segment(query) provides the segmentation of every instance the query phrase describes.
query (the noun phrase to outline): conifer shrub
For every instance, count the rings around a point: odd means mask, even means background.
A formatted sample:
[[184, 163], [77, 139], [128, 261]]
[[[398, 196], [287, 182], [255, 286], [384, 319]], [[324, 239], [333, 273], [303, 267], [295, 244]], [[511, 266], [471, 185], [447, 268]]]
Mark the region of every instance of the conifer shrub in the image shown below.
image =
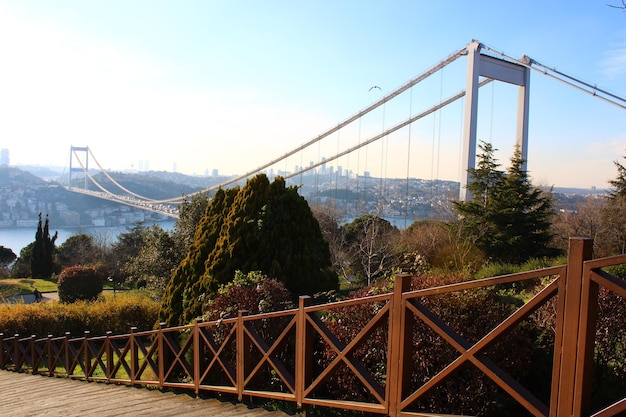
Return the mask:
[[63, 269], [59, 275], [57, 284], [58, 290], [59, 300], [65, 303], [71, 303], [82, 300], [87, 301], [92, 301], [97, 299], [103, 288], [104, 276], [92, 266], [74, 266]]
[[262, 174], [249, 179], [244, 187], [218, 191], [207, 207], [206, 213], [196, 229], [194, 240], [185, 258], [174, 272], [164, 292], [159, 320], [170, 326], [186, 324], [201, 316], [208, 302], [214, 298], [219, 287], [233, 280], [236, 271], [248, 272], [259, 271], [280, 281], [294, 296], [309, 295], [338, 288], [338, 277], [333, 271], [328, 243], [323, 238], [320, 227], [305, 199], [299, 195], [297, 187], [287, 187], [284, 178], [277, 177], [272, 183]]

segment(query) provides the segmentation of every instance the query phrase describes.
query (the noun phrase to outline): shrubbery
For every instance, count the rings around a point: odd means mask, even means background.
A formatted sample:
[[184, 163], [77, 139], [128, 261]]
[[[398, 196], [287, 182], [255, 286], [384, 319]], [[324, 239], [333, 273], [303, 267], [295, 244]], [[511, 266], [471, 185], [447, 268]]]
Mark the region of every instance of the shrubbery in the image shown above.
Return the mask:
[[130, 327], [137, 327], [139, 331], [152, 329], [157, 319], [159, 304], [142, 295], [136, 295], [118, 294], [116, 298], [102, 298], [96, 302], [87, 302], [81, 301], [70, 304], [54, 302], [27, 304], [0, 304], [0, 331], [7, 337], [17, 334], [44, 337], [48, 335], [61, 336], [68, 331], [73, 337], [82, 336], [87, 329], [92, 336], [104, 335], [108, 330], [116, 334], [125, 334], [129, 332]]
[[102, 274], [93, 267], [87, 266], [74, 266], [63, 269], [59, 276], [57, 285], [59, 298], [63, 303], [71, 303], [82, 300], [86, 301], [95, 300], [102, 291], [104, 278]]

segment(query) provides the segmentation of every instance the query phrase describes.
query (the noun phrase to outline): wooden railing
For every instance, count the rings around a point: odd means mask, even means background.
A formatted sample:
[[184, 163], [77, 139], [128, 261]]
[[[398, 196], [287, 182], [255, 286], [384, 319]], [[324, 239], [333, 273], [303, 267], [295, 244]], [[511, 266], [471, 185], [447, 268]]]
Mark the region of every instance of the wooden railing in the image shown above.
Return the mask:
[[[322, 305], [310, 305], [310, 297], [300, 297], [297, 309], [250, 316], [243, 311], [235, 318], [211, 322], [198, 321], [193, 325], [139, 332], [132, 328], [130, 334], [92, 337], [87, 332], [80, 338], [49, 336], [45, 338], [0, 335], [0, 369], [107, 382], [191, 390], [197, 394], [203, 391], [236, 395], [241, 402], [247, 396], [297, 403], [298, 407], [320, 406], [362, 411], [392, 416], [432, 416], [420, 409], [421, 401], [447, 381], [454, 378], [457, 371], [469, 364], [530, 415], [555, 417], [570, 416], [616, 416], [626, 412], [626, 397], [602, 406], [601, 410], [591, 411], [591, 383], [599, 288], [603, 287], [626, 300], [626, 283], [605, 272], [602, 268], [626, 263], [626, 255], [591, 260], [592, 241], [584, 238], [571, 238], [567, 265], [527, 272], [411, 291], [409, 275], [397, 275], [393, 292]], [[549, 399], [540, 399], [491, 359], [489, 349], [506, 341], [505, 337], [531, 315], [550, 302], [555, 306], [556, 323]], [[544, 277], [545, 286], [478, 340], [470, 341], [436, 314], [429, 301], [435, 298], [485, 288], [535, 280]], [[426, 375], [415, 375], [415, 363], [421, 361], [413, 340], [416, 322], [456, 352], [454, 360]], [[341, 333], [337, 321], [350, 319], [356, 313], [367, 315], [363, 325], [348, 335]], [[353, 396], [338, 398], [334, 393], [338, 378], [359, 387]], [[367, 357], [374, 351], [385, 353], [372, 366]]]

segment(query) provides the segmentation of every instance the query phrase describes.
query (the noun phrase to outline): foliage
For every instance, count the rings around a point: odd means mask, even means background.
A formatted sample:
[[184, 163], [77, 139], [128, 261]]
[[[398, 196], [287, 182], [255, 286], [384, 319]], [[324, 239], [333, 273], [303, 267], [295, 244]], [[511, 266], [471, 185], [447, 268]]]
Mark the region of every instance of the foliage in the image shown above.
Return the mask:
[[[486, 288], [420, 298], [419, 304], [436, 315], [462, 338], [473, 344], [482, 338], [512, 312], [514, 307], [490, 288]], [[445, 392], [435, 389], [412, 407], [427, 412], [446, 412], [446, 414], [499, 415], [509, 403], [508, 396], [492, 388], [492, 383], [480, 372], [471, 366], [461, 368], [443, 384]], [[412, 357], [406, 365], [412, 369], [411, 389], [415, 389], [458, 358], [459, 353], [422, 321], [416, 318], [413, 326]], [[529, 376], [528, 364], [535, 352], [536, 329], [522, 322], [501, 341], [486, 349], [489, 358], [519, 380], [523, 380]], [[359, 332], [367, 326], [369, 322], [382, 307], [380, 302], [370, 302], [344, 307], [340, 307], [324, 312], [324, 321], [341, 343], [346, 345], [352, 342]], [[366, 369], [382, 384], [386, 376], [388, 330], [385, 325], [368, 333], [367, 337], [351, 351], [351, 356], [361, 361]], [[368, 401], [370, 395], [357, 378], [347, 368], [340, 368], [328, 378], [324, 386], [335, 399]], [[457, 274], [439, 275], [426, 274], [413, 279], [412, 289], [429, 288], [462, 281], [466, 276]], [[352, 293], [350, 299], [389, 292], [393, 289], [393, 282], [381, 281], [372, 286]], [[336, 352], [323, 342], [317, 349], [317, 362], [323, 369], [336, 359]]]
[[521, 264], [515, 264], [499, 262], [493, 262], [484, 266], [473, 276], [478, 279], [493, 277], [545, 268], [554, 266], [567, 264], [567, 258], [563, 256], [564, 257], [550, 258], [533, 258], [528, 260]]
[[549, 246], [552, 237], [550, 233], [551, 219], [553, 212], [551, 199], [540, 189], [531, 185], [527, 172], [522, 169], [524, 161], [518, 146], [511, 159], [511, 165], [506, 173], [497, 169], [499, 165], [493, 155], [495, 149], [489, 144], [484, 142], [479, 146], [483, 153], [478, 156], [477, 167], [468, 169], [472, 180], [467, 186], [472, 196], [471, 201], [457, 201], [453, 203], [464, 229], [464, 235], [469, 239], [475, 239], [475, 243], [491, 258], [497, 261], [520, 263], [532, 257], [537, 257], [556, 254]]
[[186, 253], [194, 239], [195, 231], [202, 218], [205, 215], [210, 199], [207, 193], [203, 193], [194, 194], [189, 197], [184, 198], [179, 208], [179, 219], [175, 222], [174, 237], [183, 252]]
[[554, 230], [559, 238], [558, 243], [561, 248], [567, 248], [569, 236], [584, 236], [594, 239], [594, 255], [599, 256], [608, 256], [626, 253], [626, 168], [618, 162], [614, 161], [618, 171], [616, 179], [610, 181], [612, 187], [606, 198], [596, 197], [589, 197], [572, 212], [559, 213]]
[[49, 220], [47, 214], [46, 217], [45, 223], [42, 228], [42, 214], [39, 213], [38, 229], [36, 233], [34, 245], [32, 249], [31, 268], [31, 273], [33, 278], [38, 278], [49, 279], [52, 275], [54, 271], [55, 242], [58, 236], [58, 232], [55, 232], [54, 236], [51, 237], [49, 231]]
[[75, 266], [66, 268], [59, 273], [58, 284], [57, 282], [58, 290], [59, 300], [65, 303], [72, 303], [78, 301], [94, 301], [102, 291], [104, 278], [101, 273], [91, 266]]
[[141, 223], [136, 223], [132, 227], [127, 228], [126, 232], [119, 234], [117, 241], [112, 246], [110, 252], [107, 257], [106, 274], [113, 277], [119, 282], [122, 282], [127, 278], [123, 270], [124, 266], [138, 255], [143, 245], [144, 240], [144, 236], [147, 232], [147, 227]]
[[17, 255], [9, 248], [5, 248], [4, 246], [0, 246], [0, 276], [7, 277], [9, 274], [9, 266], [17, 259]]
[[5, 267], [12, 263], [12, 262], [16, 260], [17, 256], [10, 248], [7, 248], [3, 246], [0, 246], [0, 267]]
[[93, 265], [97, 263], [101, 257], [98, 249], [95, 244], [92, 236], [87, 234], [83, 233], [71, 236], [57, 248], [56, 252], [57, 256], [57, 261], [60, 268], [78, 265]]
[[216, 296], [208, 305], [204, 313], [203, 318], [208, 321], [236, 317], [239, 310], [245, 310], [249, 314], [256, 314], [293, 308], [292, 298], [290, 293], [283, 283], [265, 276], [256, 270], [245, 275], [240, 271], [236, 271], [234, 280], [220, 287]]
[[183, 314], [189, 306], [194, 277], [197, 281], [206, 271], [206, 260], [209, 254], [215, 247], [225, 219], [239, 189], [235, 187], [227, 190], [219, 189], [207, 207], [206, 213], [201, 219], [195, 232], [195, 237], [185, 258], [174, 272], [164, 292], [159, 317], [160, 321], [173, 325], [187, 322], [193, 318], [183, 318]]
[[376, 280], [382, 278], [391, 271], [395, 262], [392, 243], [400, 234], [397, 228], [393, 226], [386, 220], [372, 214], [368, 214], [359, 217], [344, 226], [348, 256], [347, 260], [348, 268], [355, 276], [357, 280], [367, 285], [371, 285]]
[[247, 181], [245, 187], [218, 191], [207, 208], [207, 212], [198, 226], [194, 240], [186, 257], [177, 268], [165, 290], [160, 319], [170, 325], [189, 322], [202, 314], [204, 304], [215, 295], [219, 286], [232, 280], [237, 270], [247, 273], [253, 271], [260, 271], [281, 281], [294, 295], [309, 294], [337, 288], [337, 277], [330, 269], [331, 264], [328, 246], [323, 239], [319, 226], [304, 198], [299, 195], [296, 187], [287, 187], [284, 180], [280, 177], [270, 184], [266, 176], [261, 174]]
[[36, 335], [43, 338], [48, 335], [61, 336], [68, 332], [75, 337], [82, 336], [85, 330], [90, 331], [91, 336], [102, 336], [109, 330], [115, 334], [124, 334], [129, 332], [130, 327], [136, 327], [140, 331], [150, 330], [157, 319], [159, 304], [144, 295], [119, 293], [116, 298], [103, 298], [95, 302], [88, 302], [80, 301], [68, 304], [53, 301], [44, 303], [22, 304], [0, 304], [0, 332], [6, 335]]
[[626, 168], [618, 161], [614, 161], [614, 165], [616, 166], [618, 172], [616, 178], [612, 180], [609, 180], [611, 187], [609, 194], [611, 198], [622, 197], [626, 197]]
[[622, 254], [626, 253], [626, 195], [619, 194], [609, 199], [601, 214], [601, 218], [604, 225], [602, 240], [606, 253], [611, 255]]
[[174, 238], [172, 234], [165, 231], [158, 225], [155, 224], [142, 233], [142, 244], [136, 256], [128, 260], [122, 267], [122, 271], [126, 278], [126, 283], [136, 288], [145, 287], [155, 292], [160, 295], [165, 287], [173, 272], [183, 258], [184, 254], [182, 248]]
[[31, 268], [32, 252], [36, 242], [31, 242], [22, 249], [19, 256], [16, 261], [13, 265], [11, 269], [11, 276], [16, 277], [22, 278], [31, 277]]
[[[402, 272], [411, 274], [422, 273], [431, 268], [438, 270], [448, 271], [452, 270], [472, 272], [484, 263], [485, 256], [471, 240], [463, 237], [461, 224], [457, 221], [424, 220], [415, 222], [402, 232], [400, 237], [395, 244], [395, 252], [400, 261], [399, 265]], [[407, 261], [412, 262], [407, 266]]]

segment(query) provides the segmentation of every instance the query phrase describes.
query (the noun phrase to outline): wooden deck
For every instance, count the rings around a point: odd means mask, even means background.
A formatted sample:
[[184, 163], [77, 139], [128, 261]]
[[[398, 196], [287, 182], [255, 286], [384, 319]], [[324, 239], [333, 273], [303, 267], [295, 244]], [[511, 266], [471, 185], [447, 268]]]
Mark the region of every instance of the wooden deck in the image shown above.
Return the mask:
[[8, 371], [0, 371], [0, 414], [14, 417], [35, 416], [65, 417], [84, 416], [149, 416], [153, 417], [182, 416], [191, 417], [198, 416], [225, 417], [284, 417], [291, 415], [280, 411], [270, 411], [260, 408], [250, 408], [246, 405], [219, 401], [215, 399], [198, 399], [185, 394], [178, 394], [143, 388], [136, 388], [118, 385], [82, 381], [26, 374]]

